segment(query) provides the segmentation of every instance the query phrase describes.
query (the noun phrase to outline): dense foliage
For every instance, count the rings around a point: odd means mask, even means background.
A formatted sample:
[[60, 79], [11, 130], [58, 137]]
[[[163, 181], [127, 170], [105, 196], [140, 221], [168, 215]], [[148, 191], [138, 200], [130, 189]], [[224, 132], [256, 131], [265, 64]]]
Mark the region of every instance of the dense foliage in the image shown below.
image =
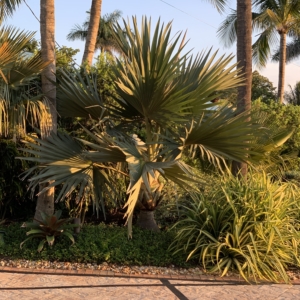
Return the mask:
[[300, 81], [298, 81], [293, 88], [290, 84], [289, 87], [289, 92], [288, 90], [285, 94], [285, 99], [287, 103], [295, 105], [300, 105]]
[[202, 194], [196, 194], [180, 207], [181, 219], [173, 226], [178, 230], [171, 247], [174, 253], [180, 253], [190, 259], [197, 259], [206, 268], [214, 272], [218, 270], [223, 277], [230, 270], [238, 271], [244, 279], [266, 279], [274, 281], [283, 280], [288, 281], [286, 270], [293, 265], [300, 266], [298, 252], [300, 248], [299, 191], [293, 184], [275, 182], [274, 184], [266, 174], [251, 174], [247, 180], [229, 176], [221, 180]]
[[268, 103], [273, 100], [273, 101], [277, 101], [276, 89], [267, 77], [260, 75], [258, 71], [254, 71], [252, 75], [252, 90], [251, 97], [252, 101], [256, 100], [260, 98], [262, 102]]
[[[276, 93], [276, 89], [267, 77], [262, 76], [258, 71], [254, 71], [252, 74], [251, 100], [254, 101], [258, 99], [265, 103], [269, 103], [273, 100], [274, 101], [276, 101], [277, 97]], [[220, 96], [221, 99], [225, 99], [232, 103], [236, 103], [237, 99], [237, 88], [234, 88], [226, 91], [222, 91], [222, 92]]]
[[300, 106], [288, 105], [284, 105], [274, 102], [268, 104], [257, 102], [255, 108], [267, 113], [270, 117], [269, 122], [278, 127], [287, 128], [293, 128], [294, 132], [290, 139], [283, 145], [282, 151], [286, 153], [291, 153], [295, 155], [295, 156], [299, 156], [300, 142], [300, 117], [299, 119], [300, 111]]
[[28, 168], [28, 164], [23, 161], [21, 161], [14, 158], [20, 155], [17, 149], [18, 145], [10, 140], [1, 139], [0, 144], [0, 155], [1, 159], [0, 178], [0, 220], [8, 217], [15, 219], [26, 217], [30, 214], [30, 210], [34, 210], [34, 202], [30, 200], [27, 191], [28, 183], [23, 181], [18, 176]]

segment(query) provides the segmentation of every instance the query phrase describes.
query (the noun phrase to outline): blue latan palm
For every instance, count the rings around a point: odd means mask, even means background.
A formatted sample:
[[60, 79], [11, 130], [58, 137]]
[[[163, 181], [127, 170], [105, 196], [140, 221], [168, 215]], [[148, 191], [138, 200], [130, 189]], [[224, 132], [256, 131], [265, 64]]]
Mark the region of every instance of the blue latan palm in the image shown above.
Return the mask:
[[267, 151], [285, 142], [291, 132], [285, 132], [273, 139], [269, 139], [263, 146], [257, 146], [257, 138], [263, 133], [269, 137], [268, 130], [255, 119], [249, 120], [249, 112], [237, 115], [231, 107], [227, 106], [214, 110], [209, 109], [214, 105], [210, 101], [222, 90], [238, 86], [243, 81], [235, 64], [228, 66], [233, 58], [232, 56], [216, 58], [216, 53], [203, 53], [195, 58], [183, 53], [185, 45], [180, 34], [172, 38], [171, 33], [171, 23], [164, 25], [157, 23], [152, 34], [151, 29], [151, 20], [143, 19], [140, 28], [134, 17], [132, 24], [124, 22], [126, 38], [120, 25], [115, 25], [113, 31], [117, 42], [125, 55], [113, 66], [116, 77], [115, 87], [118, 97], [116, 106], [105, 106], [98, 95], [97, 86], [91, 81], [82, 77], [79, 72], [73, 77], [66, 73], [62, 74], [59, 87], [59, 99], [62, 103], [62, 114], [76, 116], [90, 116], [93, 126], [91, 130], [83, 129], [89, 138], [75, 140], [66, 133], [59, 133], [44, 140], [37, 139], [30, 149], [23, 150], [36, 156], [24, 158], [41, 163], [27, 172], [27, 176], [32, 175], [31, 185], [34, 189], [40, 182], [52, 182], [50, 186], [65, 184], [58, 198], [63, 198], [80, 185], [79, 197], [89, 194], [94, 201], [96, 208], [103, 199], [103, 190], [114, 192], [113, 174], [125, 174], [117, 166], [122, 163], [126, 165], [125, 176], [129, 178], [127, 190], [126, 214], [130, 226], [133, 210], [138, 202], [146, 209], [154, 209], [163, 194], [163, 188], [166, 181], [171, 181], [186, 188], [195, 188], [194, 184], [197, 178], [192, 168], [182, 161], [183, 150], [191, 146], [199, 147], [202, 156], [218, 166], [224, 158], [251, 163], [262, 159]]

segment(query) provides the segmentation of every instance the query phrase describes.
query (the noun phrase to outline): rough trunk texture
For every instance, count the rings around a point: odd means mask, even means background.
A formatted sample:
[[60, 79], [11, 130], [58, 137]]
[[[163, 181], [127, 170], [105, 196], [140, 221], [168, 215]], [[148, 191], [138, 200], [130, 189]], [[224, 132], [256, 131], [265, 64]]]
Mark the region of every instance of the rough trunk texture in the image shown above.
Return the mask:
[[[55, 191], [53, 187], [46, 192], [42, 193], [38, 196], [34, 218], [36, 220], [42, 220], [41, 217], [41, 212], [42, 212], [48, 215], [53, 215], [54, 211], [54, 193]], [[47, 187], [48, 184], [40, 184], [39, 188], [40, 192], [43, 188]]]
[[74, 228], [74, 232], [75, 234], [79, 234], [80, 233], [81, 225], [81, 219], [79, 218], [74, 218], [73, 220], [73, 224], [77, 225], [79, 226]]
[[284, 98], [284, 93], [285, 75], [286, 55], [286, 33], [284, 32], [280, 32], [280, 51], [279, 70], [278, 90], [278, 100], [282, 105]]
[[[56, 100], [56, 88], [52, 81], [55, 82], [56, 80], [55, 72], [56, 68], [55, 59], [55, 0], [40, 0], [40, 21], [41, 43], [41, 52], [42, 60], [47, 62], [51, 61], [51, 63], [43, 70], [41, 75], [42, 83], [42, 91], [50, 105], [51, 121], [45, 127], [40, 130], [47, 130], [42, 132], [42, 136], [47, 136], [49, 131], [57, 132], [57, 123]], [[41, 220], [40, 213], [41, 211], [49, 215], [54, 214], [54, 188], [52, 188], [46, 192], [39, 195], [37, 202], [36, 210], [34, 218], [38, 220]], [[40, 192], [48, 184], [44, 185], [40, 185]], [[46, 127], [50, 126], [50, 128]]]
[[[252, 74], [252, 26], [251, 22], [252, 18], [252, 5], [251, 0], [237, 0], [237, 56], [238, 66], [241, 70], [245, 77], [245, 85], [238, 88], [237, 103], [237, 112], [240, 113], [246, 110], [251, 109], [251, 96]], [[233, 162], [232, 169], [233, 174], [236, 175], [247, 176], [247, 164], [239, 162]]]
[[137, 222], [137, 226], [143, 229], [151, 230], [155, 231], [159, 231], [159, 227], [158, 227], [156, 222], [154, 218], [154, 211], [141, 210], [139, 214]]
[[86, 40], [84, 53], [83, 55], [82, 64], [87, 63], [88, 65], [92, 65], [92, 62], [95, 50], [97, 39], [98, 32], [100, 21], [102, 2], [102, 0], [92, 0], [91, 8], [90, 13], [90, 19], [87, 36]]

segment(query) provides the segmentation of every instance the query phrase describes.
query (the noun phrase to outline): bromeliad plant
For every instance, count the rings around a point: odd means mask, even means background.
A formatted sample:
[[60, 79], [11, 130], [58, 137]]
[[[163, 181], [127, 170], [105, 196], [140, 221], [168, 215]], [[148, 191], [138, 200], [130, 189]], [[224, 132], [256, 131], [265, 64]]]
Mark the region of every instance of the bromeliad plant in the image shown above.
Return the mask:
[[39, 252], [41, 252], [46, 242], [47, 242], [50, 247], [53, 246], [56, 237], [61, 236], [65, 236], [69, 238], [74, 245], [75, 241], [74, 238], [69, 230], [70, 229], [81, 225], [67, 224], [73, 219], [60, 219], [62, 212], [60, 210], [55, 212], [55, 215], [49, 216], [41, 212], [42, 221], [36, 220], [35, 219], [36, 223], [24, 223], [24, 227], [32, 229], [26, 233], [27, 236], [31, 236], [26, 239], [20, 244], [20, 249], [25, 242], [34, 238], [40, 238], [43, 240], [39, 244], [37, 250]]
[[[104, 195], [114, 195], [114, 180], [117, 174], [128, 178], [126, 214], [130, 236], [133, 211], [138, 206], [142, 212], [139, 224], [146, 228], [157, 228], [153, 218], [153, 212], [164, 196], [164, 186], [167, 180], [187, 189], [195, 188], [200, 179], [196, 178], [194, 170], [181, 159], [185, 150], [192, 146], [198, 147], [203, 158], [217, 165], [225, 158], [237, 161], [252, 162], [260, 160], [269, 149], [279, 144], [271, 138], [267, 142], [268, 150], [260, 146], [259, 151], [254, 150], [257, 137], [263, 133], [270, 138], [273, 133], [257, 122], [254, 115], [249, 121], [249, 112], [237, 115], [231, 107], [226, 105], [219, 108], [211, 102], [219, 92], [242, 84], [243, 80], [235, 64], [228, 66], [234, 57], [230, 56], [217, 58], [217, 53], [201, 53], [195, 57], [182, 53], [186, 45], [180, 33], [172, 38], [171, 33], [171, 22], [164, 26], [159, 21], [151, 34], [151, 21], [143, 18], [140, 30], [134, 17], [133, 29], [124, 21], [125, 30], [119, 25], [114, 26], [114, 34], [123, 54], [121, 59], [112, 67], [116, 78], [115, 89], [118, 96], [113, 104], [104, 104], [99, 96], [95, 82], [88, 74], [86, 78], [78, 72], [70, 73], [62, 72], [59, 79], [58, 94], [58, 109], [61, 116], [89, 118], [92, 125], [90, 130], [83, 128], [87, 137], [74, 139], [65, 133], [59, 133], [44, 140], [36, 139], [36, 143], [31, 143], [30, 147], [22, 150], [35, 156], [22, 159], [37, 161], [40, 165], [27, 171], [26, 176], [31, 176], [30, 184], [33, 189], [40, 183], [52, 181], [49, 187], [64, 184], [57, 200], [63, 199], [80, 185], [79, 198], [83, 195], [89, 195], [97, 209], [104, 205]], [[283, 143], [290, 133], [285, 132], [279, 143]]]

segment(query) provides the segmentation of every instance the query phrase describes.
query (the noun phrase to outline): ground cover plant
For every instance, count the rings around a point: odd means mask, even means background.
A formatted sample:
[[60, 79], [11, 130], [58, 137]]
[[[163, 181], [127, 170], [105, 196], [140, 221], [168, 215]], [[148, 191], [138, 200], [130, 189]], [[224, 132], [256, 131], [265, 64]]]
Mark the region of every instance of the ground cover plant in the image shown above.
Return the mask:
[[229, 175], [221, 180], [207, 191], [200, 194], [194, 194], [186, 203], [181, 206], [181, 218], [174, 226], [177, 230], [176, 236], [170, 248], [175, 253], [185, 255], [187, 259], [197, 259], [204, 267], [213, 272], [218, 271], [223, 277], [230, 270], [235, 270], [245, 279], [265, 279], [275, 281], [281, 280], [288, 281], [286, 270], [291, 266], [300, 266], [299, 253], [300, 234], [299, 229], [299, 192], [297, 187], [290, 183], [272, 182], [271, 178], [264, 173], [258, 174], [253, 173], [248, 179], [240, 179]]
[[186, 263], [185, 258], [180, 255], [174, 255], [167, 249], [174, 238], [174, 233], [166, 231], [157, 232], [149, 231], [145, 231], [135, 227], [135, 238], [128, 241], [126, 228], [117, 226], [112, 224], [108, 225], [103, 224], [97, 225], [93, 225], [87, 224], [82, 227], [80, 234], [76, 236], [74, 245], [70, 245], [70, 242], [62, 236], [57, 237], [55, 244], [51, 247], [45, 247], [38, 253], [37, 248], [40, 242], [38, 238], [32, 239], [30, 243], [25, 243], [20, 250], [20, 244], [24, 239], [27, 229], [21, 227], [21, 223], [15, 223], [5, 227], [6, 234], [4, 237], [5, 244], [0, 249], [0, 257], [8, 257], [12, 259], [42, 260], [88, 263], [97, 263], [99, 264], [104, 262], [128, 265], [143, 265], [162, 266], [166, 267], [172, 265], [183, 267], [187, 267], [192, 265], [192, 263]]

